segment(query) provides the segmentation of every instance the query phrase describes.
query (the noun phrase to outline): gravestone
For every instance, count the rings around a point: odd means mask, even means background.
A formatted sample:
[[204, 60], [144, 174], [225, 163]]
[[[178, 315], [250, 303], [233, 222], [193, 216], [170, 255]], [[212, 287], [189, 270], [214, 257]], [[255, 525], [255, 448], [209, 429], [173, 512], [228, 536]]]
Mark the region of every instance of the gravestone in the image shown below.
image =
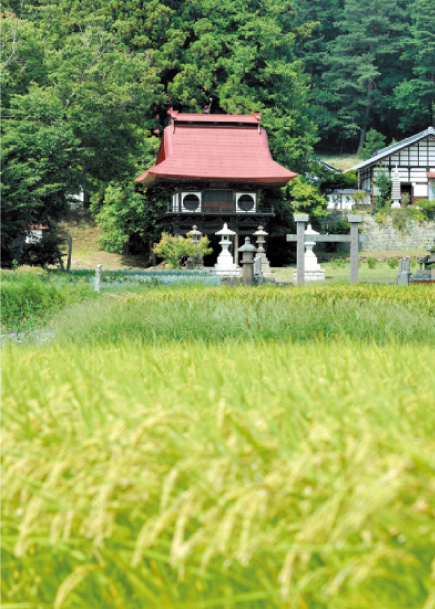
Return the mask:
[[409, 285], [411, 276], [410, 265], [410, 257], [406, 257], [399, 260], [399, 271], [397, 279], [397, 283], [400, 285]]

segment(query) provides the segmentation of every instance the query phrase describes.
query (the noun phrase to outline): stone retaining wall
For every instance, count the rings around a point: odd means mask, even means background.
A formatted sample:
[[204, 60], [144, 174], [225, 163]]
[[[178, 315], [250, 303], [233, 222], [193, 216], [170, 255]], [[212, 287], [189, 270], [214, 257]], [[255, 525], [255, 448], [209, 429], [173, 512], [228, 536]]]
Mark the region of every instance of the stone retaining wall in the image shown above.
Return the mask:
[[[377, 223], [372, 215], [367, 213], [362, 213], [363, 219], [362, 227], [366, 236], [368, 237], [368, 241], [360, 245], [361, 251], [370, 251], [426, 249], [434, 244], [435, 240], [435, 222], [419, 222], [409, 219], [405, 230], [401, 232], [393, 227], [391, 218], [389, 216], [385, 224], [381, 224]], [[347, 219], [347, 213], [335, 212], [326, 219], [322, 221], [323, 229], [326, 233], [326, 225], [328, 225], [328, 233], [334, 233], [334, 224], [338, 221]], [[347, 251], [349, 247], [342, 243], [340, 250]]]

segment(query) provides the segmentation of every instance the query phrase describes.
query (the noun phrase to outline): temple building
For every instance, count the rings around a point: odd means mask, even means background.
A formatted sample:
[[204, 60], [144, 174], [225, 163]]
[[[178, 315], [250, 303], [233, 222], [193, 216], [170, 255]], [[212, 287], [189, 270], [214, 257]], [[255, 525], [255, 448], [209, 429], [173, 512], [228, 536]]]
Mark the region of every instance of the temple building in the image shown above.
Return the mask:
[[269, 188], [284, 186], [298, 175], [280, 165], [272, 159], [265, 130], [260, 124], [261, 114], [239, 115], [197, 114], [179, 113], [171, 109], [167, 112], [171, 118], [171, 124], [165, 128], [156, 163], [135, 180], [146, 187], [160, 188], [168, 192], [168, 206], [162, 215], [165, 231], [175, 235], [189, 233], [194, 223], [204, 235], [214, 235], [226, 222], [229, 228], [235, 232], [234, 252], [238, 252], [239, 236], [250, 235], [261, 225], [267, 227], [268, 222], [274, 215], [274, 210], [265, 195]]
[[375, 198], [378, 194], [375, 183], [377, 175], [385, 170], [389, 173], [393, 181], [397, 183], [397, 198], [403, 203], [414, 204], [423, 199], [435, 200], [435, 127], [428, 127], [427, 129], [401, 141], [393, 144], [377, 152], [369, 159], [346, 171], [357, 171], [360, 190], [365, 190], [370, 197], [371, 203], [374, 203]]

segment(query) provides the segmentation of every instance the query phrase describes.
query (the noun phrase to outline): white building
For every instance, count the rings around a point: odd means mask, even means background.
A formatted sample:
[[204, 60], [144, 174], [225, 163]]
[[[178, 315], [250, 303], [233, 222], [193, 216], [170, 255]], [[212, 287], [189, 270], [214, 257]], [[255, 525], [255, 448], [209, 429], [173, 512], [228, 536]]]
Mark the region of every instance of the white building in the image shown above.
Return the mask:
[[374, 197], [378, 194], [374, 183], [377, 175], [383, 171], [388, 171], [391, 177], [396, 167], [398, 171], [400, 183], [400, 195], [408, 195], [410, 204], [415, 203], [423, 199], [435, 200], [435, 127], [429, 127], [428, 129], [379, 151], [369, 159], [347, 171], [358, 171], [359, 188], [369, 193], [372, 204]]
[[370, 198], [368, 194], [361, 200], [356, 201], [354, 197], [355, 193], [359, 193], [360, 191], [353, 189], [338, 189], [331, 192], [327, 192], [326, 196], [328, 201], [328, 205], [327, 207], [328, 211], [341, 210], [351, 210], [356, 203], [370, 204]]

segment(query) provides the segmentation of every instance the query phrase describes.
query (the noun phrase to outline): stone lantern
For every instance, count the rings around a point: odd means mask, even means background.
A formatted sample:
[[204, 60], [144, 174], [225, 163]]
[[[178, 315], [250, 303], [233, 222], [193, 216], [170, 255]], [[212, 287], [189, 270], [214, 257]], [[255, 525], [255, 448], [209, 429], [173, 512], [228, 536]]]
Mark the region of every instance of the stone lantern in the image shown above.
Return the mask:
[[[203, 258], [202, 254], [198, 254], [193, 256], [189, 256], [186, 263], [186, 268], [191, 269], [200, 270], [204, 269]], [[195, 244], [199, 244], [202, 236], [201, 232], [197, 230], [197, 226], [195, 224], [190, 232], [187, 233], [187, 236], [191, 238], [192, 242]]]
[[244, 245], [238, 249], [238, 252], [242, 254], [242, 258], [240, 262], [243, 267], [243, 272], [242, 279], [244, 286], [252, 286], [253, 284], [254, 271], [253, 267], [254, 263], [254, 255], [257, 250], [256, 250], [255, 246], [250, 243], [250, 238], [246, 236]]
[[255, 233], [252, 234], [257, 238], [257, 254], [255, 260], [261, 257], [261, 271], [263, 275], [270, 274], [271, 270], [270, 269], [270, 265], [265, 252], [264, 246], [265, 238], [268, 234], [261, 225], [260, 225]]
[[228, 276], [240, 275], [236, 265], [233, 261], [233, 257], [230, 252], [229, 249], [231, 245], [231, 236], [236, 234], [235, 232], [229, 229], [226, 222], [222, 229], [214, 233], [222, 238], [221, 239], [218, 244], [222, 246], [222, 250], [218, 257], [217, 262], [214, 267], [215, 273], [218, 275], [230, 275]]

